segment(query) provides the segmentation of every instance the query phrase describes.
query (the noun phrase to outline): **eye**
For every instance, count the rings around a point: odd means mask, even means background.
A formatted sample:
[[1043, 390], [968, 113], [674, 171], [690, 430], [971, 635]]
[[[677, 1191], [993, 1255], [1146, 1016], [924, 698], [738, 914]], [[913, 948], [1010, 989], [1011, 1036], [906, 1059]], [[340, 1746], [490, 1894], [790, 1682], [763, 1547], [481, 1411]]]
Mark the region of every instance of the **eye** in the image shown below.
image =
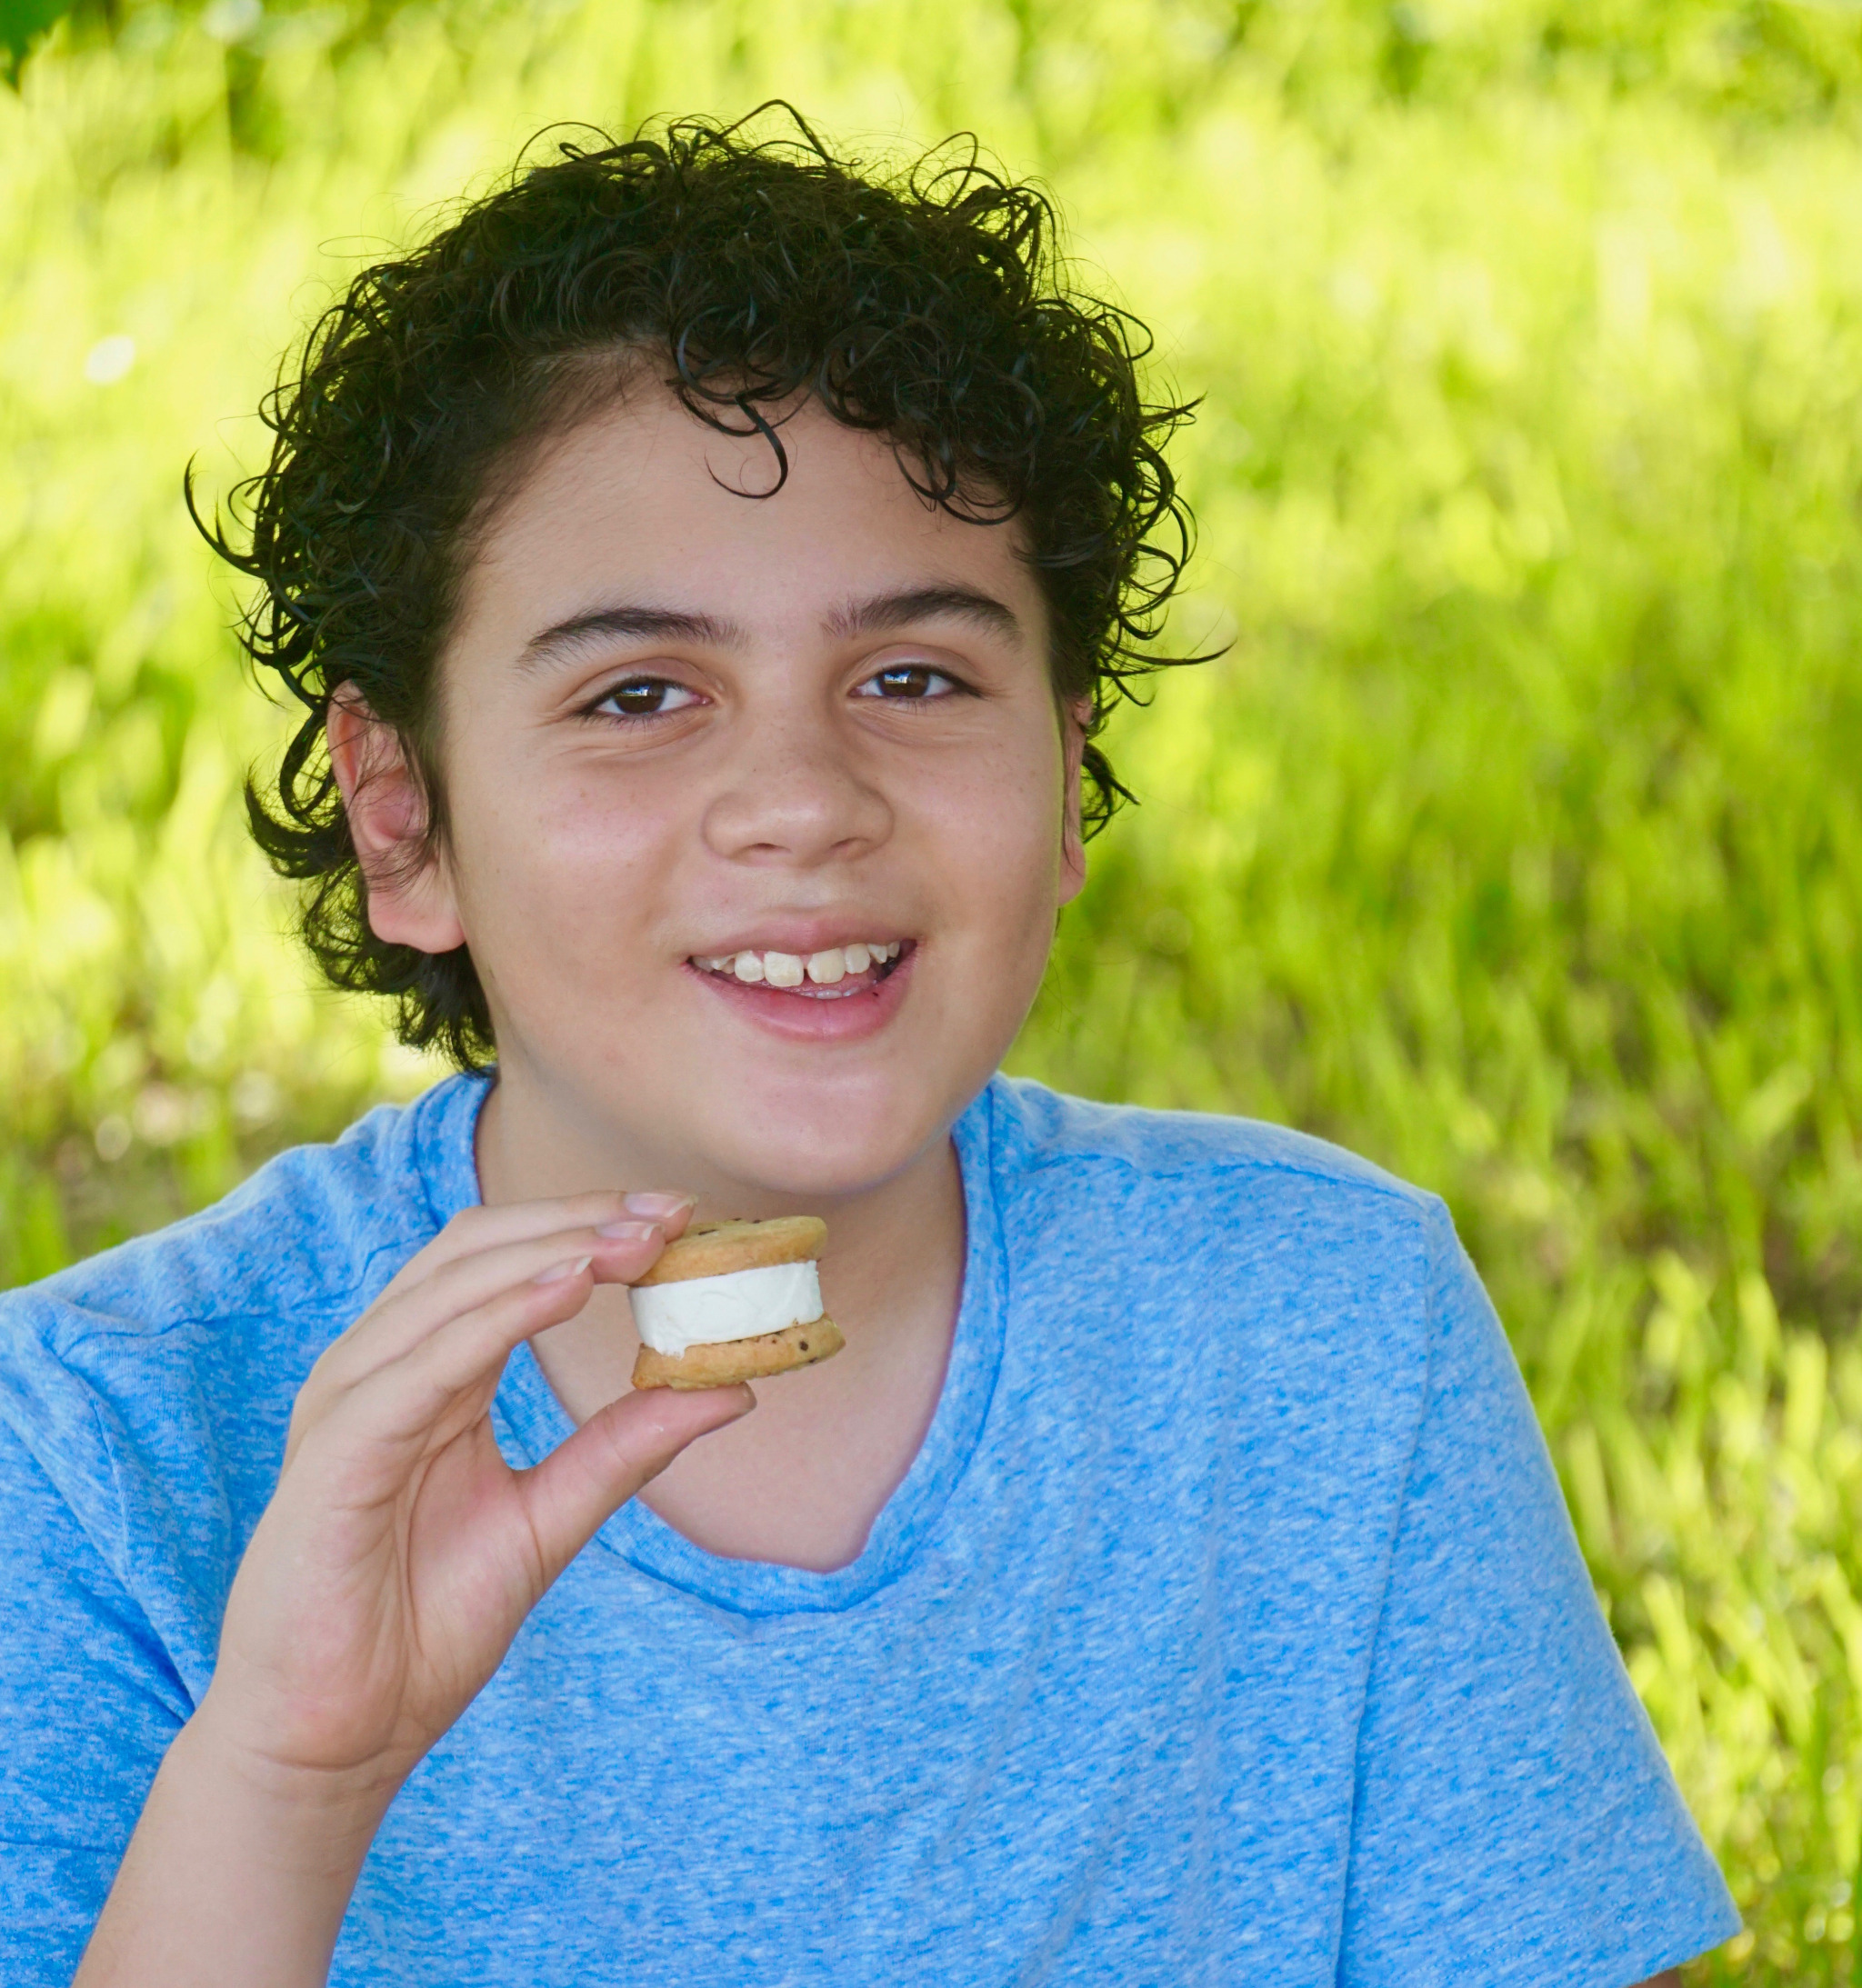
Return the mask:
[[590, 710], [591, 714], [604, 714], [636, 718], [660, 715], [694, 705], [701, 701], [697, 694], [684, 685], [666, 679], [641, 677], [625, 681], [608, 690]]
[[959, 687], [950, 676], [924, 664], [902, 664], [883, 670], [859, 685], [856, 694], [895, 701], [928, 701], [953, 694]]

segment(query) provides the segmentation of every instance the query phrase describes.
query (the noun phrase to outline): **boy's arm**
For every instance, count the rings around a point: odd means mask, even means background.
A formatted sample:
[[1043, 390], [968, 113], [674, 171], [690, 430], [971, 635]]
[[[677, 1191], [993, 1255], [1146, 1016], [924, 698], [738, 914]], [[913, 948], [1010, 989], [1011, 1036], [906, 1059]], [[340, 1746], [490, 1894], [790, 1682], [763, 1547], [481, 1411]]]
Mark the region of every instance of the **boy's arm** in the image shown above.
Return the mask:
[[507, 1356], [521, 1341], [580, 1312], [596, 1278], [626, 1283], [645, 1273], [689, 1208], [676, 1196], [596, 1197], [467, 1211], [404, 1269], [365, 1314], [322, 1355], [298, 1398], [278, 1484], [248, 1546], [228, 1600], [212, 1684], [165, 1756], [77, 1977], [77, 1988], [304, 1988], [324, 1982], [345, 1910], [377, 1825], [407, 1774], [490, 1678], [530, 1609], [601, 1523], [696, 1437], [735, 1419], [753, 1404], [746, 1388], [626, 1395], [595, 1415], [536, 1469], [514, 1474], [498, 1453], [488, 1414]]
[[1340, 1983], [1400, 1979], [1480, 1980], [1499, 1988], [1642, 1982], [1733, 1935], [1739, 1917], [1680, 1797], [1603, 1620], [1518, 1370], [1479, 1283], [1441, 1212], [1433, 1213], [1431, 1331], [1427, 1394], [1391, 1554], [1361, 1723]]
[[395, 1790], [385, 1784], [375, 1791], [280, 1774], [261, 1779], [248, 1758], [222, 1745], [207, 1720], [198, 1717], [181, 1732], [164, 1760], [77, 1977], [76, 1988], [103, 1983], [266, 1984], [266, 1988], [322, 1988], [345, 1913], [373, 1836]]

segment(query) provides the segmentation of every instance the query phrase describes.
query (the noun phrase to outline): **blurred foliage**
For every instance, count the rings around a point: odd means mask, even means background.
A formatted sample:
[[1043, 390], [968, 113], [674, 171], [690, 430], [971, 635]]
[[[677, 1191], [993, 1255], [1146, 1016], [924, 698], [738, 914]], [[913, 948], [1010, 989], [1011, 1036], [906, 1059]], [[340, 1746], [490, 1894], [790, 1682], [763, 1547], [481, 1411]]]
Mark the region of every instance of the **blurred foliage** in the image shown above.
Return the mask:
[[678, 0], [172, 8], [124, 3], [53, 26], [0, 97], [0, 440], [12, 473], [0, 485], [0, 1278], [21, 1279], [219, 1193], [264, 1153], [425, 1080], [366, 1013], [314, 990], [287, 940], [289, 907], [243, 840], [238, 772], [277, 747], [279, 719], [240, 677], [225, 594], [177, 501], [185, 459], [225, 493], [262, 439], [250, 413], [286, 339], [358, 259], [412, 233], [549, 120], [742, 108], [779, 92], [856, 145], [976, 127], [1013, 168], [1044, 173], [1074, 215], [1078, 247], [1163, 334], [1158, 363], [1207, 402], [1181, 460], [1205, 523], [1199, 583], [1176, 633], [1235, 644], [1115, 728], [1114, 752], [1145, 802], [1104, 840], [1016, 1064], [1099, 1095], [1263, 1114], [1330, 1134], [1447, 1194], [1508, 1321], [1629, 1667], [1750, 1922], [1696, 1982], [1851, 1980], [1862, 1842], [1862, 1029], [1855, 973], [1862, 895], [1862, 520], [1861, 15], [1849, 6], [1679, 0]]

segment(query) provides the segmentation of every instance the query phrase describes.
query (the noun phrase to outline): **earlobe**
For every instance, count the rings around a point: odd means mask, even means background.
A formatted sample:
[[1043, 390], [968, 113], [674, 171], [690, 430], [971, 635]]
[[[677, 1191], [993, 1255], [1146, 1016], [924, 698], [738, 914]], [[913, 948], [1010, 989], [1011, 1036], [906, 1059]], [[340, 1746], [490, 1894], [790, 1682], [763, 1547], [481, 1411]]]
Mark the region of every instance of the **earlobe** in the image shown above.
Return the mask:
[[445, 864], [427, 843], [428, 812], [425, 790], [395, 729], [376, 718], [361, 694], [346, 684], [333, 693], [326, 714], [325, 731], [332, 769], [340, 790], [366, 890], [366, 916], [378, 939], [435, 954], [451, 952], [466, 942]]

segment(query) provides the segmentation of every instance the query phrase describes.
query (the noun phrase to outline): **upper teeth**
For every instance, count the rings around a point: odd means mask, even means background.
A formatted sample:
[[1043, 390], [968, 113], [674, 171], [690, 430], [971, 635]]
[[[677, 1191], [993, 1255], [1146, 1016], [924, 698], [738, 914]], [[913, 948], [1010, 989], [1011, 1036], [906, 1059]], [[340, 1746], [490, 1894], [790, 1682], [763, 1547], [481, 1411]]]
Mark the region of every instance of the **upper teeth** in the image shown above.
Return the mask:
[[776, 987], [795, 987], [806, 978], [818, 984], [834, 984], [851, 974], [860, 974], [875, 964], [888, 962], [899, 955], [903, 941], [852, 943], [843, 947], [830, 947], [806, 957], [779, 951], [742, 951], [730, 955], [696, 956], [693, 963], [705, 971], [733, 974], [737, 980], [750, 984], [766, 982]]

